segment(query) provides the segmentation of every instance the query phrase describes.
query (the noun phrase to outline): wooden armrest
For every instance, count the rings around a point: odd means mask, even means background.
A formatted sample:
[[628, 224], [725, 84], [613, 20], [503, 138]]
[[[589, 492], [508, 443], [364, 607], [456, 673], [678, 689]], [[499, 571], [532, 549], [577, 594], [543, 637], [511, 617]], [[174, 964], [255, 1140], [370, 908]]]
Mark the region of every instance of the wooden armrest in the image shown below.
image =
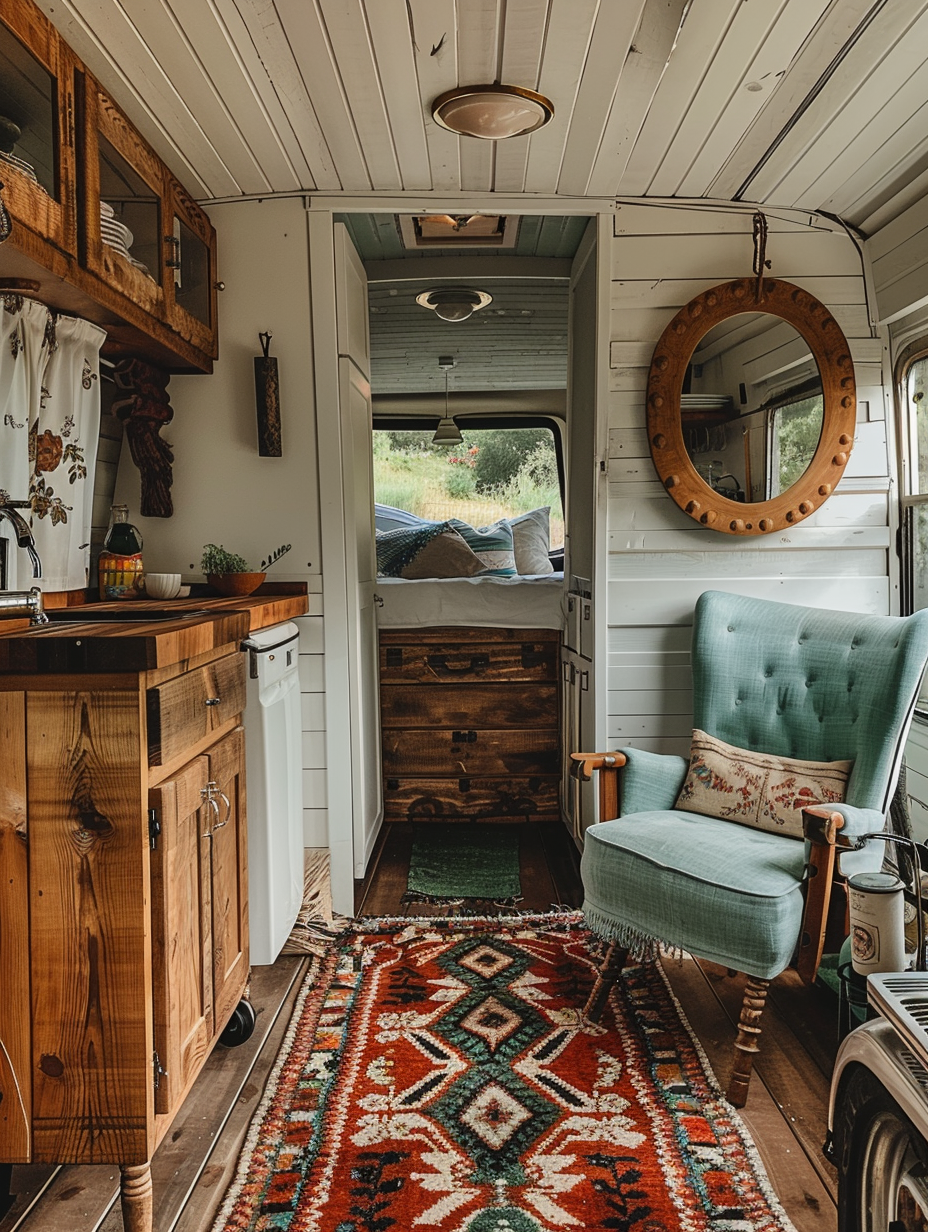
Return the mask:
[[[843, 816], [824, 805], [802, 809], [804, 835], [811, 844], [804, 910], [796, 966], [801, 978], [807, 985], [814, 981], [823, 952], [829, 921], [829, 913], [836, 874], [836, 847], [840, 845], [839, 831], [845, 825]], [[836, 908], [843, 906], [846, 912], [842, 891], [841, 903], [836, 902]]]
[[625, 765], [626, 761], [624, 754], [618, 752], [589, 754], [585, 753], [575, 753], [569, 754], [573, 763], [570, 771], [573, 776], [583, 781], [590, 780], [593, 772], [603, 770], [615, 770]]
[[816, 806], [802, 809], [803, 827], [804, 837], [809, 840], [812, 844], [820, 846], [834, 846], [838, 840], [838, 832], [844, 825], [844, 818], [840, 813], [832, 811], [825, 806]]

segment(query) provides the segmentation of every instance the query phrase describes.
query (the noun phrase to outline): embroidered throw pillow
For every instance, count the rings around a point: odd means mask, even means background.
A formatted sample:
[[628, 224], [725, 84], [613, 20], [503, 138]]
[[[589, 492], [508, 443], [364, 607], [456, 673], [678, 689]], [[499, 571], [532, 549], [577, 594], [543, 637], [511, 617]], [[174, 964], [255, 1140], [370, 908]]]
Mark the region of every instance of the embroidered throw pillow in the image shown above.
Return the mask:
[[853, 760], [819, 762], [775, 756], [737, 748], [698, 729], [694, 729], [687, 775], [674, 808], [729, 820], [767, 831], [802, 839], [802, 807], [843, 802]]
[[469, 577], [482, 573], [484, 566], [482, 561], [471, 549], [457, 531], [449, 527], [430, 539], [409, 564], [402, 568], [400, 576], [407, 579], [441, 579]]
[[516, 575], [512, 528], [504, 518], [489, 526], [477, 529], [457, 519], [450, 519], [448, 525], [460, 533], [467, 544], [483, 563], [482, 575], [504, 577]]
[[539, 508], [509, 520], [513, 535], [515, 563], [516, 570], [519, 575], [534, 575], [549, 574], [555, 571], [549, 558], [550, 522], [550, 506]]

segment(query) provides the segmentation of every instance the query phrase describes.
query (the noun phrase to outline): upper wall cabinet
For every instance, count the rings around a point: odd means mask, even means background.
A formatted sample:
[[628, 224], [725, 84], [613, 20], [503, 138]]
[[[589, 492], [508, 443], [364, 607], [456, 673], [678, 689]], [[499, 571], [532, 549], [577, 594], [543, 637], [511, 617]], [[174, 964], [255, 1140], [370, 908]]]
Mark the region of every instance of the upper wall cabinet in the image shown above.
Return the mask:
[[12, 154], [0, 154], [0, 181], [13, 224], [12, 237], [0, 247], [0, 278], [38, 282], [37, 296], [51, 307], [90, 319], [108, 331], [103, 354], [111, 358], [137, 356], [173, 371], [210, 371], [217, 354], [215, 232], [206, 216], [30, 0], [19, 0], [4, 7], [0, 23], [0, 118], [0, 149], [20, 129]]

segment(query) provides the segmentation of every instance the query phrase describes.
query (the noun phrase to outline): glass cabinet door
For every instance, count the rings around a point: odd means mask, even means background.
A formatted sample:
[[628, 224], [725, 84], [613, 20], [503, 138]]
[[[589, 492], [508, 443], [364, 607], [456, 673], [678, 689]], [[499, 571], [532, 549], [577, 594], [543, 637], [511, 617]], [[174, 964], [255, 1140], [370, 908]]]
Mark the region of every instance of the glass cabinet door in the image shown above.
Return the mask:
[[163, 206], [164, 186], [164, 166], [96, 83], [88, 81], [86, 116], [86, 181], [83, 262], [111, 287], [151, 314], [164, 318], [163, 280], [167, 247], [165, 224], [171, 225]]
[[217, 354], [215, 322], [216, 312], [216, 252], [215, 233], [206, 216], [175, 180], [168, 176], [169, 202], [172, 220], [168, 260], [171, 276], [167, 279], [168, 311], [171, 324], [182, 336], [214, 358]]
[[0, 20], [0, 178], [3, 199], [13, 220], [13, 243], [29, 252], [28, 231], [73, 256], [77, 250], [75, 174], [75, 107], [74, 98], [75, 58], [43, 15], [25, 5], [5, 5]]

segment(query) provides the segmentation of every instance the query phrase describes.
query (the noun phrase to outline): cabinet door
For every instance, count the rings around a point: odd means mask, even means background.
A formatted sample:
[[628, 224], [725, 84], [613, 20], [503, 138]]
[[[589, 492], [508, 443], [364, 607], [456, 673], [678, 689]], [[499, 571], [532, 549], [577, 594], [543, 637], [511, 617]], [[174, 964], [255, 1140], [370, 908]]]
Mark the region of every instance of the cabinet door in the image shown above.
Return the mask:
[[169, 174], [166, 178], [166, 204], [168, 217], [165, 290], [168, 321], [172, 328], [190, 343], [213, 358], [219, 354], [216, 324], [216, 236], [207, 216], [178, 183]]
[[208, 750], [209, 772], [216, 807], [211, 810], [211, 872], [213, 993], [216, 1028], [221, 1031], [241, 996], [248, 978], [247, 831], [246, 827], [244, 757], [244, 731], [238, 728]]
[[214, 1035], [210, 850], [210, 809], [205, 806], [203, 792], [210, 776], [207, 757], [197, 757], [176, 775], [150, 791], [150, 807], [155, 808], [161, 828], [151, 855], [152, 907], [152, 946], [155, 1047], [163, 1070], [156, 1089], [155, 1106], [157, 1113], [174, 1113], [208, 1053]]
[[22, 130], [9, 158], [0, 159], [0, 176], [5, 201], [14, 220], [14, 243], [33, 257], [38, 255], [27, 232], [73, 256], [77, 250], [74, 125], [75, 121], [74, 84], [75, 58], [43, 14], [31, 5], [6, 4], [0, 22], [0, 115], [10, 118]]

